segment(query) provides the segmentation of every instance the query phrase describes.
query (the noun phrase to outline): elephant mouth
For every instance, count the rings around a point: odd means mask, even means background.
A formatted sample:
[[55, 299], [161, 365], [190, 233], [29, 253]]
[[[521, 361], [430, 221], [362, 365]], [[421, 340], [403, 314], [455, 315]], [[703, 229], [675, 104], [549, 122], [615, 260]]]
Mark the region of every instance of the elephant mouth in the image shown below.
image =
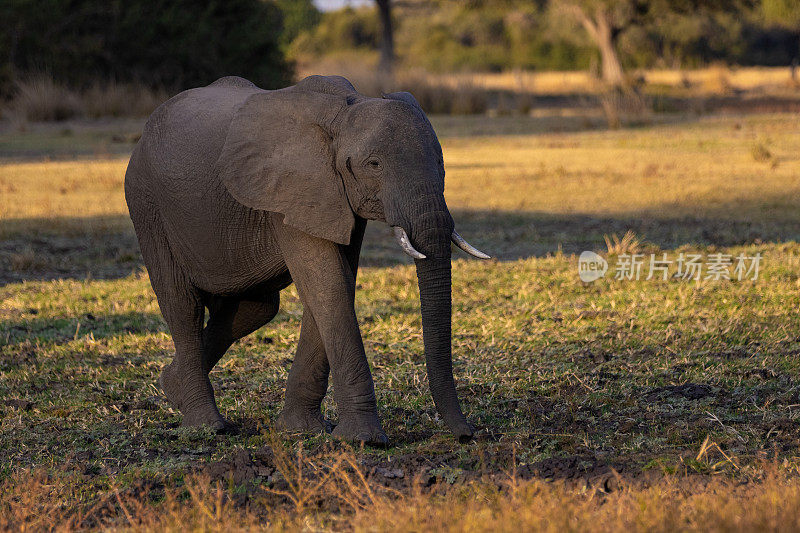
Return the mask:
[[[393, 227], [395, 237], [402, 250], [411, 257], [415, 259], [426, 259], [425, 255], [414, 248], [407, 234], [403, 228], [398, 225]], [[471, 256], [481, 259], [491, 259], [491, 256], [479, 250], [473, 246], [462, 237], [453, 229], [450, 239], [459, 248]]]

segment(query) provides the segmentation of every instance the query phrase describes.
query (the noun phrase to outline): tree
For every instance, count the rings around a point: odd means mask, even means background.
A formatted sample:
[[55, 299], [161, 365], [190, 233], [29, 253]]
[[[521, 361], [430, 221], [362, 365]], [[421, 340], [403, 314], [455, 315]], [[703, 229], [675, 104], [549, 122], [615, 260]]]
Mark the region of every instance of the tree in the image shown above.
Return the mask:
[[382, 35], [380, 47], [380, 57], [379, 68], [382, 73], [387, 76], [392, 76], [394, 60], [394, 48], [393, 31], [391, 11], [391, 0], [376, 0], [381, 23]]
[[618, 50], [618, 42], [620, 34], [629, 27], [639, 22], [647, 10], [646, 3], [636, 0], [623, 1], [607, 0], [584, 0], [580, 1], [566, 1], [561, 4], [562, 9], [576, 18], [586, 31], [599, 49], [601, 57], [601, 76], [603, 81], [610, 86], [619, 87], [625, 85], [625, 77]]
[[[656, 21], [669, 14], [676, 14], [690, 16], [701, 11], [710, 12], [741, 11], [752, 6], [753, 0], [554, 0], [555, 5], [575, 18], [584, 28], [595, 43], [601, 55], [603, 81], [612, 87], [624, 87], [626, 82], [618, 47], [620, 35], [631, 27]], [[774, 0], [796, 4], [796, 0]]]

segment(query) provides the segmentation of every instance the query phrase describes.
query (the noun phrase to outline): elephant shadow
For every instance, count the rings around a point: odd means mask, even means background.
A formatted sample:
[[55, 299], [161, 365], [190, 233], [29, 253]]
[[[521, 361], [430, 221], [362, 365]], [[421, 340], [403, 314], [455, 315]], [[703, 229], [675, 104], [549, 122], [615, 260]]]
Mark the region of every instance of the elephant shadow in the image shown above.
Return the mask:
[[[708, 246], [736, 246], [759, 243], [800, 241], [800, 220], [796, 217], [770, 217], [768, 213], [757, 216], [738, 216], [738, 213], [757, 212], [760, 205], [770, 204], [770, 198], [759, 198], [750, 206], [739, 203], [735, 206], [721, 205], [715, 208], [706, 208], [693, 212], [685, 206], [611, 216], [601, 216], [590, 214], [555, 214], [543, 212], [461, 209], [451, 209], [459, 233], [474, 245], [500, 261], [512, 261], [533, 257], [542, 257], [556, 253], [579, 254], [585, 250], [606, 250], [605, 237], [615, 235], [621, 237], [630, 230], [639, 238], [664, 250], [673, 250], [683, 246], [703, 247]], [[389, 229], [379, 224], [371, 224], [367, 227], [362, 254], [362, 265], [378, 267], [412, 263], [391, 241]], [[466, 258], [464, 254], [454, 250], [454, 258]]]
[[[750, 204], [739, 201], [734, 205], [724, 205], [692, 211], [685, 206], [661, 207], [656, 211], [642, 211], [609, 216], [586, 214], [555, 214], [545, 212], [455, 208], [451, 210], [459, 232], [473, 244], [503, 262], [558, 253], [572, 254], [587, 250], [605, 250], [604, 236], [623, 235], [630, 230], [638, 237], [667, 251], [682, 246], [733, 246], [761, 242], [800, 242], [800, 217], [773, 217], [767, 212], [757, 216], [739, 216], [738, 213], [759, 212], [759, 207], [774, 202], [786, 202], [786, 198], [757, 198]], [[119, 279], [143, 272], [144, 266], [128, 215], [79, 218], [0, 220], [0, 235], [6, 236], [0, 243], [0, 286], [24, 281], [66, 279]], [[395, 242], [390, 228], [383, 223], [368, 223], [361, 255], [361, 266], [383, 267], [412, 263]], [[467, 257], [456, 250], [453, 258]]]

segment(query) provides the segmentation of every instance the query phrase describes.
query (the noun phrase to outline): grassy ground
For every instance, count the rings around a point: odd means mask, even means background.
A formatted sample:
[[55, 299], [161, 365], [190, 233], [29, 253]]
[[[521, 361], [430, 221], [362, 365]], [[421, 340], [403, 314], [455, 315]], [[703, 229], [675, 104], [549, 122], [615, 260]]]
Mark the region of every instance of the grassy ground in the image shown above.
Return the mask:
[[[752, 90], [791, 91], [794, 87], [790, 69], [783, 67], [741, 67], [732, 69], [724, 66], [713, 66], [699, 69], [654, 69], [637, 71], [632, 77], [637, 78], [649, 86], [649, 90], [653, 92], [666, 90], [680, 91], [686, 94], [718, 94], [722, 92]], [[602, 89], [590, 73], [585, 71], [544, 72], [521, 71], [516, 72], [442, 75], [442, 78], [454, 84], [469, 82], [491, 89], [511, 89], [522, 90], [536, 94], [584, 93]]]
[[[474, 443], [454, 444], [435, 412], [426, 386], [414, 270], [378, 224], [369, 229], [356, 304], [390, 448], [351, 451], [323, 436], [285, 439], [271, 433], [299, 331], [301, 308], [293, 287], [283, 292], [281, 312], [273, 322], [234, 346], [212, 375], [222, 412], [243, 428], [233, 437], [179, 428], [180, 416], [166, 405], [154, 384], [160, 368], [170, 360], [172, 345], [140, 261], [121, 190], [126, 158], [83, 159], [92, 138], [118, 135], [119, 126], [89, 134], [75, 126], [78, 160], [41, 161], [60, 132], [34, 131], [26, 157], [11, 148], [24, 142], [0, 135], [0, 293], [0, 513], [0, 526], [14, 527], [45, 512], [72, 526], [135, 523], [148, 527], [230, 527], [232, 515], [242, 526], [396, 528], [400, 520], [422, 530], [440, 522], [454, 528], [528, 527], [597, 529], [600, 524], [627, 529], [797, 526], [800, 383], [800, 322], [796, 319], [800, 284], [800, 159], [800, 128], [793, 114], [676, 118], [619, 132], [598, 131], [590, 119], [450, 117], [433, 120], [443, 142], [447, 172], [447, 199], [462, 235], [500, 259], [489, 263], [457, 258], [454, 264], [453, 344], [458, 388], [468, 416], [480, 430]], [[612, 268], [621, 253], [762, 254], [762, 269], [756, 281], [615, 281]], [[608, 277], [588, 285], [579, 280], [575, 253], [598, 249], [613, 265]], [[603, 237], [630, 231], [638, 237], [607, 249]], [[327, 402], [326, 413], [335, 418], [334, 404]], [[749, 502], [750, 512], [732, 513]]]

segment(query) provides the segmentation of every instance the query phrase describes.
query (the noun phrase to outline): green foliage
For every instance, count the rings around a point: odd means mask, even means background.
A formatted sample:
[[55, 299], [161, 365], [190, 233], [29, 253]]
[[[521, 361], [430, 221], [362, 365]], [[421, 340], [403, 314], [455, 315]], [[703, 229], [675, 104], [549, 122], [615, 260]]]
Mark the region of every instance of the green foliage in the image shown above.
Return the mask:
[[380, 42], [380, 25], [376, 9], [366, 8], [353, 9], [349, 6], [344, 9], [323, 14], [320, 24], [311, 30], [305, 32], [294, 42], [292, 53], [296, 55], [308, 54], [317, 56], [332, 52], [343, 50], [376, 49]]
[[[510, 68], [543, 68], [556, 69], [588, 66], [595, 53], [586, 39], [577, 42], [547, 28], [547, 12], [533, 5], [513, 2], [475, 2], [463, 3], [451, 2], [399, 5], [394, 8], [396, 49], [401, 61], [408, 65], [422, 67], [434, 71], [473, 70], [494, 71]], [[323, 14], [320, 24], [312, 30], [304, 32], [292, 45], [292, 55], [300, 60], [355, 50], [363, 52], [376, 50], [380, 43], [380, 29], [377, 11], [371, 7], [357, 9], [349, 8]]]
[[321, 13], [314, 5], [311, 0], [275, 0], [275, 3], [281, 11], [283, 18], [283, 30], [281, 34], [280, 41], [282, 47], [286, 48], [304, 31], [312, 29], [318, 25], [321, 19]]
[[790, 27], [797, 28], [800, 24], [800, 0], [762, 0], [761, 5], [762, 12], [767, 22], [786, 27]]
[[104, 2], [93, 0], [0, 0], [0, 69], [7, 84], [11, 77], [39, 71], [48, 72], [56, 81], [84, 87], [97, 79], [138, 82], [175, 89], [206, 84], [223, 75], [242, 75], [265, 87], [277, 87], [288, 81], [289, 69], [280, 52], [278, 42], [282, 25], [281, 11], [272, 3], [255, 0], [115, 0]]
[[[565, 6], [578, 4], [590, 11], [603, 2], [599, 0], [568, 2], [564, 0], [543, 0], [536, 2], [517, 0], [459, 2], [451, 0], [440, 0], [436, 2], [401, 2], [394, 6], [396, 52], [402, 64], [438, 72], [465, 71], [493, 71], [514, 69], [557, 70], [585, 69], [599, 62], [596, 46]], [[706, 3], [693, 0], [629, 0], [618, 2], [605, 1], [618, 37], [619, 52], [624, 66], [637, 68], [667, 66], [697, 67], [713, 63], [786, 65], [796, 54], [800, 27], [786, 23], [800, 17], [800, 9], [791, 9], [799, 0], [714, 0]], [[331, 55], [345, 56], [352, 51], [377, 54], [380, 38], [376, 8], [367, 6], [359, 9], [348, 8], [323, 14], [317, 27], [301, 33], [291, 47], [292, 55], [301, 60], [312, 60]]]

